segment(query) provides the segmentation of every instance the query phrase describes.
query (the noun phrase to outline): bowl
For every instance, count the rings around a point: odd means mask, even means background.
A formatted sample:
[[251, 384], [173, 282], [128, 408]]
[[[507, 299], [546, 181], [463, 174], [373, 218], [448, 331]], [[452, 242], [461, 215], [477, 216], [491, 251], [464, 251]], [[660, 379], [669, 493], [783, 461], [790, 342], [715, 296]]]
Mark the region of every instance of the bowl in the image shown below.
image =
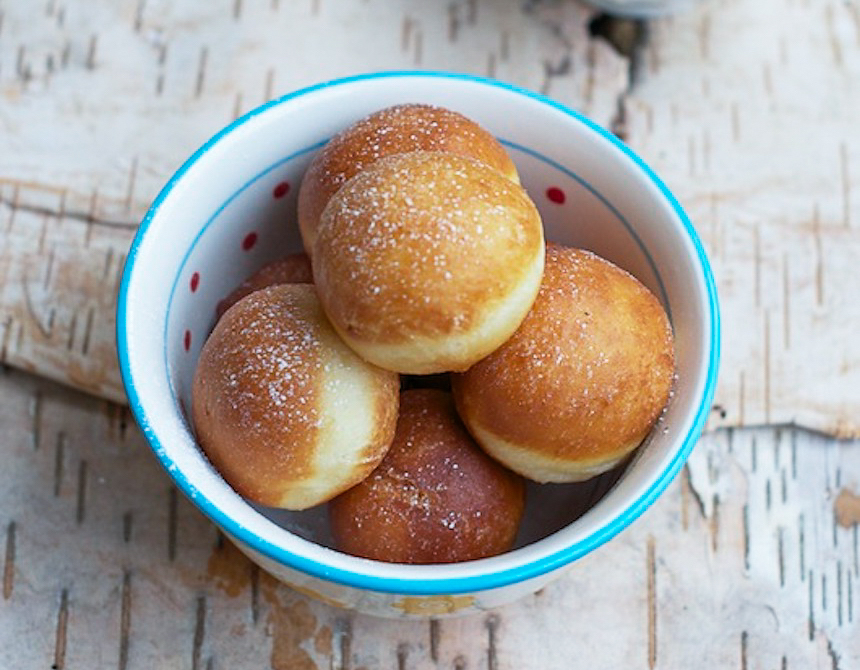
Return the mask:
[[[261, 106], [223, 129], [192, 155], [163, 188], [143, 220], [128, 255], [118, 301], [117, 328], [119, 361], [131, 410], [161, 464], [189, 499], [261, 567], [297, 590], [338, 606], [389, 617], [434, 617], [486, 610], [540, 589], [578, 559], [619, 533], [645, 510], [677, 474], [697, 440], [713, 399], [718, 361], [718, 305], [709, 263], [692, 225], [674, 197], [647, 165], [619, 140], [583, 116], [541, 95], [493, 80], [442, 72], [389, 72], [350, 77], [302, 89]], [[213, 324], [216, 303], [263, 263], [302, 248], [296, 224], [296, 197], [302, 174], [315, 152], [336, 132], [369, 113], [403, 101], [432, 103], [460, 111], [494, 133], [508, 150], [542, 216], [548, 240], [587, 248], [628, 270], [653, 291], [667, 309], [675, 333], [677, 377], [673, 394], [658, 424], [633, 457], [618, 469], [584, 484], [529, 486], [527, 511], [515, 549], [496, 557], [445, 565], [398, 565], [353, 557], [332, 549], [323, 507], [297, 513], [269, 509], [244, 501], [215, 471], [197, 445], [189, 419], [191, 381], [198, 353]]]

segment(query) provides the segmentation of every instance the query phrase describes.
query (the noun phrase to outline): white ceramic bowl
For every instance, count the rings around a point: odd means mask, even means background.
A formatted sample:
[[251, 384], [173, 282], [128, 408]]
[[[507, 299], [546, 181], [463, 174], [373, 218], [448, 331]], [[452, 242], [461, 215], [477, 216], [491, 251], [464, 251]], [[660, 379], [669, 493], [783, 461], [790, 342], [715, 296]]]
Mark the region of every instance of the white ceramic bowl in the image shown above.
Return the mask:
[[[153, 450], [179, 488], [250, 557], [285, 583], [334, 604], [384, 616], [435, 616], [487, 609], [541, 588], [575, 560], [616, 535], [644, 511], [676, 475], [697, 440], [712, 401], [718, 360], [718, 306], [709, 264], [691, 224], [673, 196], [648, 167], [621, 142], [579, 114], [537, 94], [494, 81], [449, 73], [394, 72], [346, 78], [294, 92], [248, 113], [210, 139], [171, 178], [146, 215], [130, 251], [120, 291], [117, 322], [120, 364], [130, 405]], [[390, 564], [352, 557], [330, 549], [324, 509], [293, 513], [269, 510], [247, 503], [214, 471], [198, 447], [186, 416], [193, 372], [200, 347], [213, 324], [216, 302], [261, 264], [301, 247], [295, 219], [296, 195], [304, 169], [314, 153], [334, 133], [375, 110], [401, 102], [427, 102], [458, 110], [492, 131], [508, 149], [542, 215], [548, 239], [593, 250], [633, 273], [659, 297], [669, 312], [676, 338], [677, 384], [664, 417], [626, 467], [585, 484], [530, 486], [526, 517], [515, 549], [501, 556], [456, 564], [424, 566]]]

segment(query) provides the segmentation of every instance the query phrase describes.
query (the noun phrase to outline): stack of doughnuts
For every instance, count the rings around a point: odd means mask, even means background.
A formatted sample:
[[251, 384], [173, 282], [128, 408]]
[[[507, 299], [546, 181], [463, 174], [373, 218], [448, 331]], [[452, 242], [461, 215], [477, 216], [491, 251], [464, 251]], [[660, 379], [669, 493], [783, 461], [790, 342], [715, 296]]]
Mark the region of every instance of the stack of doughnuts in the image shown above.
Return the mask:
[[193, 382], [192, 417], [199, 443], [214, 466], [240, 494], [260, 504], [299, 510], [328, 501], [332, 533], [339, 550], [367, 558], [405, 563], [436, 563], [470, 560], [504, 552], [513, 546], [524, 507], [523, 478], [539, 482], [574, 482], [593, 477], [623, 462], [647, 436], [668, 401], [674, 374], [673, 334], [660, 302], [631, 275], [589, 251], [544, 243], [542, 222], [503, 146], [484, 129], [456, 112], [427, 105], [399, 105], [370, 115], [335, 136], [314, 158], [298, 192], [298, 220], [306, 254], [289, 256], [260, 270], [219, 304], [217, 324], [202, 350]]

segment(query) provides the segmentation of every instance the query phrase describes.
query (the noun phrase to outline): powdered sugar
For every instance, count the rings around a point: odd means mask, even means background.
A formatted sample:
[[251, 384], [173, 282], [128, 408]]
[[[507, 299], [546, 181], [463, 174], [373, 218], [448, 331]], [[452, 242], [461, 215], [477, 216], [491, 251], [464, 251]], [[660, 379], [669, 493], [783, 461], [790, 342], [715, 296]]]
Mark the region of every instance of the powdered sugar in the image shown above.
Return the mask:
[[321, 343], [311, 311], [303, 293], [267, 289], [252, 294], [240, 302], [239, 309], [231, 310], [216, 328], [210, 354], [213, 358], [213, 368], [221, 378], [223, 402], [232, 407], [243, 429], [256, 433], [269, 429], [274, 421], [295, 428], [300, 426], [311, 427], [319, 424], [318, 410], [313, 402], [321, 366]]
[[[468, 326], [474, 311], [483, 309], [492, 297], [506, 293], [521, 279], [517, 270], [534, 257], [541, 242], [540, 221], [534, 206], [522, 189], [493, 170], [468, 158], [435, 152], [417, 152], [383, 158], [353, 179], [331, 199], [320, 221], [315, 255], [328, 313], [344, 311], [343, 327], [364, 321], [357, 315], [365, 309], [373, 312], [375, 323], [362, 326], [392, 332], [440, 328], [447, 332]], [[333, 310], [331, 301], [344, 292], [350, 297]]]

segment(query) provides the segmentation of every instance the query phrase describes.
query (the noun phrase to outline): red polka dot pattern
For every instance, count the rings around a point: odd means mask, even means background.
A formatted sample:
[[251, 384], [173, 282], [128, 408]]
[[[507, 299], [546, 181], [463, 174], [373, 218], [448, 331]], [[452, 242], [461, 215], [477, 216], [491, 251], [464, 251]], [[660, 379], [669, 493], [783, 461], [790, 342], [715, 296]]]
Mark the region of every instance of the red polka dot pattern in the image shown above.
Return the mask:
[[289, 182], [284, 181], [277, 184], [273, 191], [273, 197], [277, 199], [282, 198], [289, 193], [290, 187]]
[[242, 242], [242, 248], [244, 251], [248, 251], [252, 249], [257, 243], [258, 237], [256, 232], [249, 232], [245, 237]]
[[194, 272], [191, 277], [190, 282], [190, 289], [192, 293], [197, 291], [200, 281], [200, 276], [199, 272]]
[[556, 186], [552, 186], [547, 189], [546, 193], [546, 197], [552, 202], [558, 204], [562, 204], [565, 202], [566, 198], [564, 191]]

